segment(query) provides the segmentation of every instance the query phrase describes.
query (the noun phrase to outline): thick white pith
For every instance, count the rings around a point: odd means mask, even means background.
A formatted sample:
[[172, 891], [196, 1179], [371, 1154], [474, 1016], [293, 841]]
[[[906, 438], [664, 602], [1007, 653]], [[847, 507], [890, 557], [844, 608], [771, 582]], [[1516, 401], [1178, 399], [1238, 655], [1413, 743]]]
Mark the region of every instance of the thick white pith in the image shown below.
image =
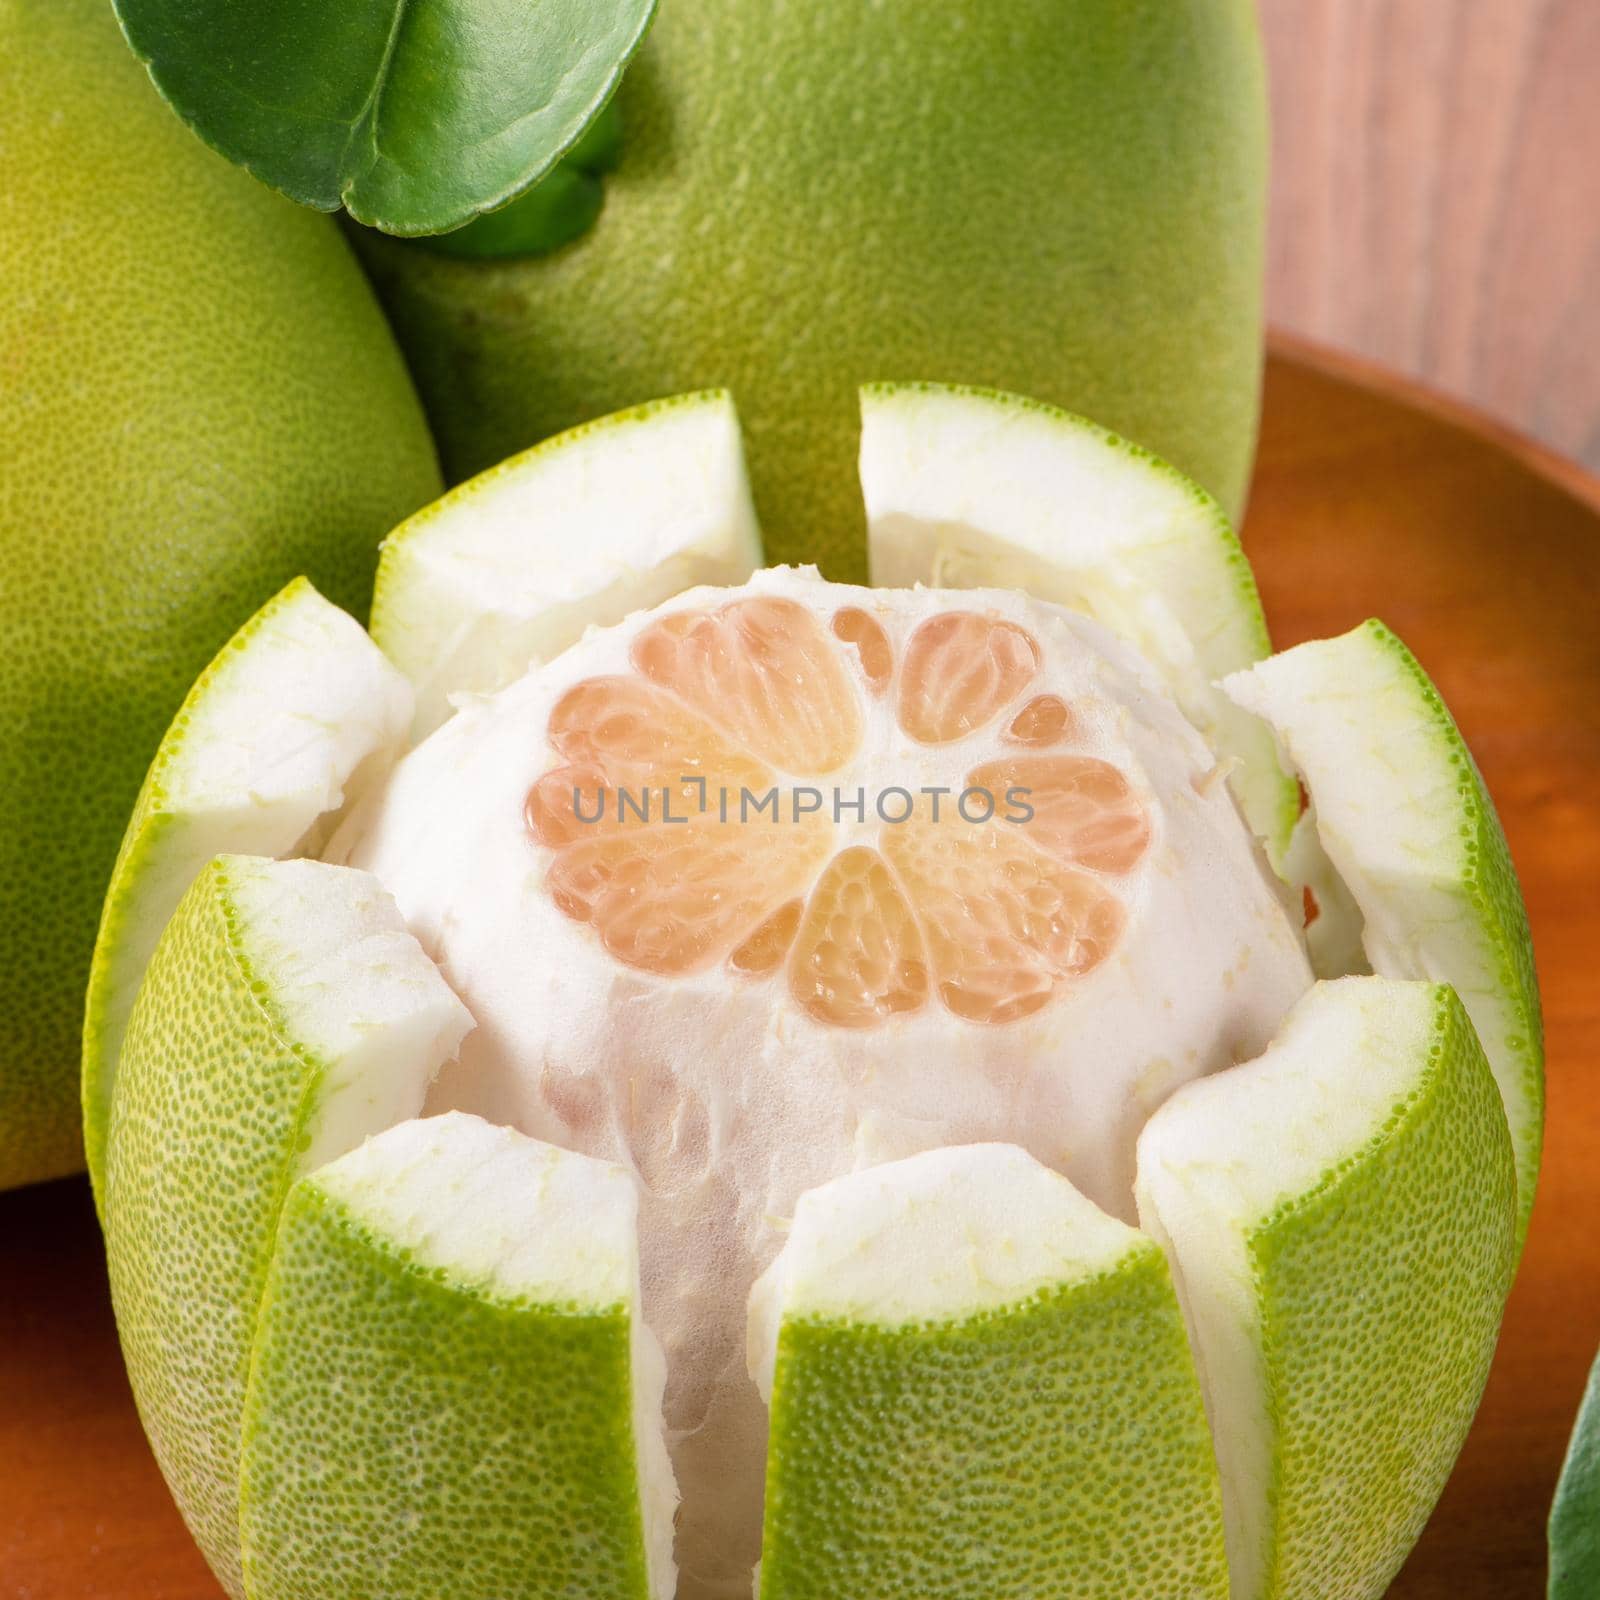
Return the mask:
[[417, 687], [417, 738], [447, 720], [453, 696], [493, 692], [571, 644], [591, 625], [611, 623], [700, 583], [741, 583], [761, 562], [761, 547], [733, 402], [725, 393], [707, 393], [641, 407], [548, 441], [469, 482], [410, 519], [385, 542], [373, 610], [373, 636]]
[[243, 949], [276, 1022], [321, 1071], [314, 1096], [308, 1099], [298, 1171], [309, 1172], [352, 1148], [370, 1135], [416, 1114], [442, 1062], [456, 1053], [473, 1020], [406, 928], [383, 885], [369, 874], [309, 861], [274, 862], [242, 857], [225, 858]]
[[1112, 1218], [1016, 1145], [991, 1144], [937, 1149], [837, 1178], [801, 1195], [781, 1251], [750, 1292], [747, 1358], [751, 1377], [769, 1403], [780, 1326], [786, 1317], [818, 1317], [878, 1328], [965, 1318], [978, 1312], [1018, 1304], [1046, 1289], [1063, 1288], [1108, 1271], [1147, 1242], [1139, 1232]]
[[[1522, 1014], [1505, 969], [1511, 942], [1528, 935], [1516, 884], [1498, 886], [1484, 881], [1494, 866], [1477, 855], [1495, 819], [1472, 814], [1465, 792], [1477, 775], [1444, 707], [1398, 640], [1379, 624], [1369, 623], [1335, 639], [1306, 643], [1225, 680], [1228, 695], [1270, 723], [1315, 794], [1317, 840], [1361, 919], [1361, 945], [1372, 970], [1385, 975], [1450, 983], [1472, 1020], [1499, 1086], [1516, 1150], [1523, 1228], [1531, 1206], [1542, 1132], [1542, 1052], [1536, 994], [1530, 1015]], [[1498, 928], [1473, 894], [1507, 888], [1511, 898], [1495, 907], [1508, 921]]]
[[138, 987], [161, 932], [188, 887], [209, 860], [225, 852], [281, 858], [310, 848], [322, 820], [381, 779], [404, 744], [413, 709], [409, 686], [356, 622], [300, 579], [271, 603], [222, 654], [190, 696], [163, 743], [142, 798], [143, 810], [125, 842], [108, 896], [106, 944], [97, 954], [89, 992], [85, 1069], [93, 1116], [100, 1105], [108, 1112], [117, 1057]]
[[1257, 1595], [1268, 1537], [1272, 1437], [1267, 1381], [1259, 1346], [1258, 1304], [1248, 1251], [1249, 1234], [1284, 1202], [1307, 1192], [1375, 1139], [1392, 1112], [1413, 1091], [1428, 1066], [1439, 1002], [1433, 985], [1353, 976], [1319, 984], [1292, 1010], [1269, 1050], [1260, 1059], [1184, 1087], [1151, 1118], [1139, 1140], [1138, 1206], [1141, 1227], [1166, 1251], [1186, 1317], [1221, 1472], [1234, 1594]]
[[1143, 452], [1080, 418], [1012, 397], [913, 385], [887, 385], [863, 390], [860, 468], [868, 519], [872, 582], [878, 586], [1011, 587], [1091, 615], [1139, 650], [1161, 675], [1184, 712], [1223, 758], [1240, 763], [1231, 778], [1248, 818], [1279, 861], [1296, 811], [1292, 784], [1280, 769], [1269, 731], [1218, 692], [1215, 680], [1264, 656], [1270, 647], [1251, 573], [1220, 508], [1192, 484]]

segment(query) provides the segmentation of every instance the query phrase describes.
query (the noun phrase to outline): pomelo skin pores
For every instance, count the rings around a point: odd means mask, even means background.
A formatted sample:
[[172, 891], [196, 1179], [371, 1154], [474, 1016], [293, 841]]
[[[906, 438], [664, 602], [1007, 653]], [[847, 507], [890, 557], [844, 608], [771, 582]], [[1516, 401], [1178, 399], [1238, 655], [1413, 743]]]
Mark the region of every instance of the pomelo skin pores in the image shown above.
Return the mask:
[[734, 388], [745, 416], [753, 486], [772, 562], [815, 562], [830, 579], [865, 577], [862, 507], [852, 482], [858, 384], [919, 376], [1016, 390], [1096, 418], [1172, 461], [1235, 512], [1242, 505], [1255, 438], [1261, 376], [1267, 132], [1262, 49], [1252, 0], [816, 0], [781, 7], [729, 0], [664, 3], [617, 94], [621, 147], [592, 227], [548, 254], [469, 261], [362, 229], [354, 235], [417, 378], [450, 479], [466, 478], [550, 435], [645, 399], [718, 384]]
[[717, 391], [653, 403], [556, 438], [449, 493], [386, 540], [369, 634], [302, 582], [261, 609], [198, 681], [160, 748], [129, 828], [101, 927], [85, 1052], [85, 1107], [118, 1326], [143, 1423], [184, 1516], [233, 1600], [541, 1600], [555, 1592], [670, 1600], [772, 1600], [1378, 1600], [1425, 1524], [1475, 1413], [1532, 1202], [1542, 1124], [1542, 1040], [1527, 925], [1504, 837], [1466, 745], [1421, 667], [1381, 623], [1272, 655], [1248, 563], [1217, 504], [1167, 466], [1092, 424], [1018, 397], [932, 385], [883, 385], [864, 393], [860, 467], [876, 587], [763, 564], [734, 405]]
[[78, 1029], [99, 911], [125, 822], [155, 744], [196, 676], [248, 614], [301, 573], [341, 606], [364, 612], [382, 533], [441, 489], [432, 444], [401, 355], [336, 224], [290, 204], [210, 152], [176, 120], [125, 43], [108, 0], [6, 0], [0, 7], [0, 456], [0, 951], [0, 1015], [0, 1188], [59, 1177], [85, 1165], [78, 1101]]

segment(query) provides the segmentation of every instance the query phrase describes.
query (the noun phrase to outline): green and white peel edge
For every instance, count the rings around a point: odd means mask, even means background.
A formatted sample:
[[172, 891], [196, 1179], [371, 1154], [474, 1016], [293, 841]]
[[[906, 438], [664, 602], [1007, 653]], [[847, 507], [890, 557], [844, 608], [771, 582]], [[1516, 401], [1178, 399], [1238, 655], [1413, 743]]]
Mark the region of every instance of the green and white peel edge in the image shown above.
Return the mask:
[[1216, 680], [1267, 655], [1271, 646], [1253, 574], [1226, 516], [1211, 497], [1158, 458], [1087, 420], [1038, 402], [983, 389], [922, 384], [881, 384], [861, 390], [860, 474], [867, 514], [871, 581], [876, 586], [999, 587], [1019, 589], [1092, 616], [1140, 650], [1163, 677], [1186, 714], [1231, 769], [1230, 782], [1243, 811], [1276, 865], [1282, 860], [1298, 810], [1296, 785], [1282, 769], [1270, 731], [1219, 693]]
[[1105, 1273], [1150, 1242], [1088, 1201], [1071, 1184], [1014, 1145], [947, 1146], [838, 1179], [802, 1194], [783, 1248], [750, 1292], [748, 1361], [751, 1378], [770, 1403], [780, 1326], [785, 1317], [820, 1317], [858, 1325], [889, 1328], [970, 1316], [1023, 1301], [1047, 1288], [1060, 1287]]
[[198, 872], [217, 854], [287, 857], [311, 846], [321, 824], [381, 778], [401, 749], [413, 713], [410, 687], [351, 617], [325, 600], [303, 577], [288, 585], [242, 627], [197, 679], [157, 750], [123, 839], [107, 892], [86, 996], [82, 1084], [88, 1164], [98, 1203], [103, 1203], [105, 1143], [118, 1056], [140, 982], [163, 929]]
[[[641, 1315], [635, 1180], [621, 1167], [550, 1145], [461, 1112], [398, 1123], [309, 1174], [299, 1184], [339, 1210], [348, 1236], [360, 1235], [361, 1248], [433, 1277], [459, 1299], [518, 1311], [549, 1309], [561, 1320], [623, 1315], [629, 1330], [631, 1429], [636, 1467], [638, 1538], [650, 1600], [670, 1600], [677, 1580], [671, 1545], [678, 1494], [668, 1458], [662, 1413], [666, 1361]], [[252, 1503], [252, 1468], [270, 1433], [272, 1395], [266, 1385], [262, 1340], [271, 1337], [269, 1320], [259, 1337], [246, 1412], [243, 1567], [251, 1594], [288, 1592], [281, 1573], [298, 1565], [299, 1552], [274, 1548], [273, 1506]], [[480, 1452], [466, 1476], [489, 1470], [497, 1449], [513, 1457], [521, 1447], [506, 1436], [503, 1420], [474, 1407], [457, 1420], [463, 1436], [450, 1441]], [[275, 1330], [279, 1338], [295, 1337], [292, 1319]], [[444, 1470], [449, 1463], [417, 1462], [418, 1471]], [[295, 1468], [292, 1460], [265, 1463], [269, 1471]], [[619, 1514], [617, 1507], [596, 1507], [597, 1514]]]
[[1526, 911], [1499, 819], [1465, 741], [1432, 683], [1405, 645], [1381, 622], [1370, 621], [1339, 637], [1302, 644], [1223, 681], [1229, 697], [1270, 724], [1316, 800], [1316, 834], [1359, 911], [1364, 956], [1379, 975], [1450, 983], [1471, 1017], [1500, 1088], [1515, 1150], [1519, 1191], [1519, 1244], [1526, 1234], [1540, 1160], [1544, 1109], [1542, 1017]]
[[223, 856], [202, 869], [159, 939], [130, 1021], [108, 1137], [104, 1216], [113, 1303], [131, 1381], [151, 1442], [190, 1528], [229, 1594], [241, 1596], [238, 1513], [239, 1416], [242, 1383], [283, 1198], [295, 1179], [421, 1108], [428, 1085], [473, 1021], [403, 922], [391, 897], [371, 874], [310, 861]]
[[761, 544], [735, 405], [723, 390], [688, 394], [620, 412], [556, 436], [460, 485], [401, 525], [384, 541], [374, 594], [371, 635], [416, 685], [416, 738], [424, 736], [449, 716], [454, 696], [491, 694], [576, 641], [589, 626], [610, 624], [696, 585], [743, 583], [761, 563]]
[[[1482, 1053], [1459, 1001], [1446, 985], [1358, 976], [1320, 983], [1294, 1008], [1264, 1056], [1183, 1087], [1150, 1119], [1139, 1140], [1136, 1196], [1140, 1225], [1168, 1254], [1202, 1380], [1222, 1479], [1234, 1600], [1272, 1600], [1301, 1593], [1376, 1593], [1419, 1533], [1477, 1406], [1511, 1272], [1515, 1192], [1507, 1137]], [[1342, 1531], [1361, 1551], [1359, 1578], [1296, 1569], [1297, 1551], [1316, 1492], [1300, 1477], [1287, 1382], [1334, 1359], [1359, 1376], [1361, 1351], [1297, 1345], [1297, 1331], [1273, 1326], [1285, 1239], [1314, 1255], [1320, 1223], [1303, 1210], [1407, 1136], [1421, 1114], [1460, 1140], [1453, 1192], [1472, 1192], [1477, 1212], [1453, 1239], [1430, 1217], [1406, 1217], [1404, 1197], [1389, 1205], [1383, 1183], [1339, 1202], [1339, 1224], [1349, 1248], [1370, 1256], [1373, 1284], [1338, 1277], [1341, 1260], [1324, 1245], [1328, 1323], [1346, 1333], [1393, 1312], [1378, 1287], [1398, 1272], [1413, 1315], [1438, 1327], [1469, 1314], [1484, 1324], [1475, 1342], [1441, 1353], [1419, 1340], [1413, 1369], [1373, 1371], [1366, 1380], [1395, 1407], [1407, 1440], [1375, 1443], [1371, 1419], [1340, 1415], [1321, 1442], [1363, 1518]], [[1474, 1108], [1450, 1080], [1452, 1071], [1481, 1074], [1480, 1126], [1469, 1126]], [[1486, 1307], [1481, 1298], [1479, 1254], [1494, 1262], [1501, 1293]], [[1396, 1458], [1410, 1452], [1415, 1459], [1385, 1478]], [[1430, 1410], [1436, 1384], [1451, 1398]], [[1482, 1150], [1467, 1141], [1486, 1133]]]

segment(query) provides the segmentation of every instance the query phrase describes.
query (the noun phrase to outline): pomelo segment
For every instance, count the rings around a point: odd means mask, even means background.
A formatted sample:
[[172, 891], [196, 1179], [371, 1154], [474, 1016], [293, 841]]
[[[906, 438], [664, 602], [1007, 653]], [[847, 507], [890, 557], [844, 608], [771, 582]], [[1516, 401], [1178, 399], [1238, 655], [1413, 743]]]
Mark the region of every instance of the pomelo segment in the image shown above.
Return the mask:
[[1166, 1265], [1155, 1243], [1103, 1213], [1061, 1178], [1012, 1145], [943, 1148], [836, 1180], [801, 1196], [787, 1242], [750, 1297], [750, 1365], [772, 1406], [759, 1600], [969, 1600], [973, 1595], [1021, 1600], [1201, 1600], [1228, 1594], [1220, 1492], [1197, 1379]]
[[241, 1595], [238, 1514], [240, 1419], [252, 1340], [280, 1210], [293, 1180], [420, 1109], [427, 1084], [469, 1029], [472, 1020], [409, 933], [384, 888], [370, 874], [317, 863], [228, 856], [212, 861], [189, 888], [156, 947], [130, 1019], [113, 1097], [104, 1191], [109, 1273], [119, 1335], [142, 1420], [173, 1495], [217, 1576], [234, 1597]]
[[640, 406], [567, 431], [473, 478], [403, 523], [383, 544], [370, 623], [373, 637], [417, 686], [416, 736], [424, 736], [448, 717], [452, 695], [492, 693], [573, 643], [590, 624], [609, 624], [700, 583], [742, 583], [761, 562], [761, 547], [734, 403], [726, 392], [708, 390]]
[[1270, 733], [1216, 690], [1215, 680], [1266, 655], [1271, 647], [1253, 574], [1223, 510], [1208, 494], [1156, 457], [1094, 424], [1051, 406], [994, 391], [927, 384], [884, 384], [863, 388], [860, 473], [866, 503], [872, 583], [877, 586], [1002, 587], [1019, 589], [1087, 613], [1136, 646], [1163, 675], [1185, 713], [1220, 755], [1239, 763], [1229, 778], [1243, 810], [1275, 862], [1281, 861], [1299, 808], [1294, 781], [1282, 770]]
[[1420, 1532], [1454, 1462], [1482, 1393], [1515, 1260], [1516, 1189], [1511, 1147], [1492, 1076], [1465, 1009], [1448, 986], [1354, 976], [1318, 985], [1291, 1013], [1274, 1045], [1256, 1061], [1183, 1087], [1154, 1115], [1140, 1139], [1137, 1195], [1141, 1225], [1164, 1246], [1182, 1296], [1205, 1386], [1224, 1489], [1234, 1600], [1316, 1596], [1320, 1600], [1370, 1600], [1384, 1591]]
[[790, 773], [819, 774], [834, 771], [855, 754], [860, 741], [860, 717], [852, 684], [840, 648], [810, 610], [793, 600], [771, 595], [737, 599], [710, 612], [673, 612], [643, 629], [630, 649], [631, 664], [644, 677], [705, 716], [722, 723], [751, 754]]
[[157, 750], [126, 831], [106, 895], [86, 998], [82, 1066], [85, 1145], [98, 1205], [103, 1202], [105, 1147], [118, 1055], [139, 984], [161, 932], [189, 884], [213, 856], [230, 852], [279, 857], [296, 852], [321, 818], [341, 807], [348, 794], [380, 779], [399, 751], [412, 714], [410, 687], [354, 620], [301, 579], [290, 584], [241, 628], [196, 681]]
[[659, 1415], [665, 1362], [640, 1317], [635, 1182], [624, 1170], [459, 1114], [400, 1124], [296, 1182], [284, 1207], [260, 1320], [244, 1414], [241, 1483], [243, 1567], [250, 1600], [348, 1600], [360, 1596], [505, 1600], [561, 1594], [671, 1600], [675, 1577], [670, 1545], [676, 1497]]
[[1519, 1198], [1518, 1246], [1526, 1233], [1540, 1161], [1544, 1105], [1542, 1017], [1526, 912], [1503, 831], [1473, 758], [1438, 692], [1404, 644], [1383, 624], [1371, 620], [1341, 637], [1301, 645], [1225, 681], [1228, 695], [1272, 724], [1315, 798], [1317, 831], [1326, 854], [1360, 909], [1364, 952], [1374, 971], [1390, 976], [1447, 982], [1455, 988], [1473, 1021], [1499, 1085], [1516, 1155]]

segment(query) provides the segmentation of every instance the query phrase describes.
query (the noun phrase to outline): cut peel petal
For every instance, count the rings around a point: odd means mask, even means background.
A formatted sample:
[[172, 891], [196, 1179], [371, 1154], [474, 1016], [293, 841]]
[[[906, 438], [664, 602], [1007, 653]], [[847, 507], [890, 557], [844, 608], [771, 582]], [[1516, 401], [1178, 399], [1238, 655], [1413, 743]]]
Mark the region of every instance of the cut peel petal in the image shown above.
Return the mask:
[[1217, 691], [1214, 681], [1265, 656], [1271, 647], [1253, 575], [1225, 514], [1203, 491], [1154, 456], [1089, 422], [1043, 404], [992, 391], [927, 384], [884, 384], [863, 388], [860, 469], [866, 504], [872, 583], [878, 586], [1000, 587], [1020, 589], [1092, 616], [1138, 648], [1162, 674], [1185, 713], [1220, 755], [1240, 762], [1230, 781], [1246, 816], [1276, 862], [1281, 862], [1298, 809], [1294, 784], [1281, 767], [1270, 732]]
[[760, 540], [734, 404], [725, 391], [688, 394], [624, 411], [558, 435], [468, 481], [402, 524], [384, 543], [374, 592], [372, 635], [417, 687], [416, 737], [420, 738], [447, 719], [454, 694], [490, 694], [572, 644], [590, 624], [608, 624], [699, 584], [737, 584], [748, 578], [761, 561]]
[[240, 1415], [251, 1344], [283, 1198], [295, 1179], [421, 1109], [427, 1085], [467, 1032], [472, 1020], [404, 926], [391, 898], [369, 873], [311, 862], [222, 856], [203, 870], [182, 900], [154, 952], [129, 1024], [112, 1107], [105, 1184], [105, 1226], [113, 1305], [135, 1398], [158, 1461], [191, 1530], [225, 1588], [242, 1596], [238, 1516]]
[[86, 1154], [98, 1204], [103, 1205], [106, 1133], [122, 1039], [143, 973], [163, 929], [190, 883], [215, 854], [286, 856], [304, 848], [320, 821], [381, 778], [401, 748], [413, 712], [410, 688], [356, 622], [300, 578], [283, 590], [240, 629], [197, 680], [157, 750], [126, 831], [107, 892], [86, 995], [82, 1076]]
[[457, 1113], [399, 1124], [297, 1182], [284, 1207], [254, 1351], [244, 1415], [241, 1484], [243, 1564], [250, 1600], [313, 1600], [380, 1590], [395, 1600], [567, 1593], [670, 1600], [676, 1582], [671, 1550], [676, 1495], [661, 1422], [664, 1359], [640, 1317], [635, 1181], [622, 1169]]
[[785, 1246], [750, 1296], [750, 1368], [772, 1404], [760, 1600], [811, 1600], [821, 1595], [897, 1600], [962, 1600], [974, 1594], [1024, 1594], [1044, 1600], [1168, 1600], [1177, 1595], [1223, 1600], [1227, 1582], [1216, 1468], [1179, 1309], [1158, 1247], [1086, 1201], [1071, 1185], [1012, 1145], [943, 1148], [833, 1181], [802, 1196]]
[[1491, 1073], [1463, 1006], [1447, 986], [1354, 976], [1320, 984], [1292, 1011], [1274, 1045], [1256, 1061], [1182, 1088], [1153, 1117], [1140, 1138], [1136, 1194], [1142, 1227], [1162, 1243], [1179, 1288], [1205, 1388], [1222, 1477], [1234, 1600], [1350, 1600], [1382, 1594], [1422, 1529], [1464, 1440], [1487, 1375], [1514, 1263], [1516, 1190], [1511, 1147]]
[[1542, 1017], [1526, 911], [1500, 822], [1469, 750], [1437, 691], [1405, 645], [1383, 624], [1372, 620], [1338, 638], [1300, 645], [1225, 681], [1226, 693], [1273, 725], [1313, 796], [1320, 844], [1360, 910], [1365, 958], [1379, 975], [1450, 983], [1467, 1008], [1499, 1085], [1516, 1155], [1519, 1196], [1519, 1246], [1526, 1233], [1540, 1161], [1544, 1106]]

